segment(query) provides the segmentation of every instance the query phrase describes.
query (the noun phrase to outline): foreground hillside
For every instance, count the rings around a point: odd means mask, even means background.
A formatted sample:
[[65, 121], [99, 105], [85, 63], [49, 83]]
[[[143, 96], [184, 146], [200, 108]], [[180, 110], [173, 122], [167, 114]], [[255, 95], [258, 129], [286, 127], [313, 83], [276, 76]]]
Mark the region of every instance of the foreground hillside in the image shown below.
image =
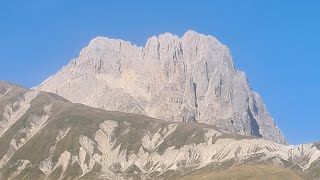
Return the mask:
[[131, 179], [199, 179], [228, 179], [236, 177], [243, 177], [243, 179], [256, 179], [269, 177], [273, 179], [314, 179], [319, 178], [320, 156], [319, 144], [310, 144], [295, 146], [288, 146], [253, 137], [231, 134], [210, 125], [195, 123], [172, 123], [140, 115], [106, 111], [72, 103], [61, 97], [54, 94], [29, 90], [6, 82], [0, 82], [0, 179]]

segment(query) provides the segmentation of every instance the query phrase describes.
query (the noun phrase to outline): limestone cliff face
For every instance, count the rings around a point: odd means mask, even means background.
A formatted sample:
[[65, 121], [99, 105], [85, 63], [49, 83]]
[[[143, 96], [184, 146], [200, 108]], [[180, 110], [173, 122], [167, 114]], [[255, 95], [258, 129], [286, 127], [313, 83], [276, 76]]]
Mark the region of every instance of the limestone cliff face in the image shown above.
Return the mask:
[[56, 93], [71, 101], [108, 110], [142, 114], [169, 121], [182, 122], [195, 122], [211, 124], [230, 132], [246, 135], [251, 135], [260, 137], [280, 143], [286, 143], [285, 139], [264, 105], [259, 95], [251, 90], [245, 74], [235, 69], [229, 49], [212, 36], [207, 36], [188, 30], [182, 38], [166, 33], [149, 39], [144, 47], [138, 47], [126, 41], [98, 37], [92, 40], [80, 53], [79, 57], [73, 60], [56, 74], [34, 89]]

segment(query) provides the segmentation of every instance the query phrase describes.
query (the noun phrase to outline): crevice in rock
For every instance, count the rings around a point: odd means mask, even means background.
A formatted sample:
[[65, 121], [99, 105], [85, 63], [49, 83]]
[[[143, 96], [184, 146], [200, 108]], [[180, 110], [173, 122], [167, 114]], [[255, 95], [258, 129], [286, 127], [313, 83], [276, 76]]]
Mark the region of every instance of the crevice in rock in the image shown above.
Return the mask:
[[251, 132], [250, 132], [252, 136], [261, 137], [263, 136], [260, 133], [260, 129], [259, 124], [258, 124], [256, 119], [254, 117], [249, 107], [248, 106], [247, 114], [248, 112], [250, 122]]
[[195, 107], [198, 108], [197, 97], [197, 84], [195, 83], [193, 83], [193, 86], [195, 98]]

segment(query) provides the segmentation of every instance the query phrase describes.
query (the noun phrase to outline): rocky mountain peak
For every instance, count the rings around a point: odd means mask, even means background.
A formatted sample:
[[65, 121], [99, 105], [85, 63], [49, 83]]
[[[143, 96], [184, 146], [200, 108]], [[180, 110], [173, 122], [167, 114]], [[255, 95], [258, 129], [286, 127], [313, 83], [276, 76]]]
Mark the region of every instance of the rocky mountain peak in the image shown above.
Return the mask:
[[95, 38], [81, 52], [79, 56], [58, 72], [40, 85], [35, 89], [56, 93], [71, 101], [108, 110], [142, 114], [170, 121], [200, 122], [214, 125], [227, 131], [244, 135], [251, 135], [260, 137], [280, 143], [286, 143], [285, 139], [264, 105], [259, 95], [252, 91], [244, 73], [235, 69], [229, 48], [221, 43], [214, 37], [200, 34], [193, 31], [188, 31], [181, 37], [168, 33], [151, 37], [144, 47], [138, 47], [126, 41], [99, 37]]

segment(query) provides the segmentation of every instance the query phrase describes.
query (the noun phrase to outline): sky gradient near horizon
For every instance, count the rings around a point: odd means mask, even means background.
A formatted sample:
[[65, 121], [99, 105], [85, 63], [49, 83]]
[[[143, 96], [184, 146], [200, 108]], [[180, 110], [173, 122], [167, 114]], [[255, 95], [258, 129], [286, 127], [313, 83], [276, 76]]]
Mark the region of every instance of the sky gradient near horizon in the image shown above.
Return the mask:
[[2, 0], [0, 4], [0, 79], [21, 84], [28, 87], [32, 87], [40, 83], [56, 72], [73, 58], [77, 57], [81, 49], [86, 46], [91, 39], [97, 36], [103, 36], [119, 39], [123, 39], [143, 47], [148, 37], [166, 32], [182, 36], [186, 30], [191, 29], [204, 34], [209, 34], [216, 37], [230, 48], [237, 68], [246, 72], [253, 89], [261, 95], [268, 109], [291, 145], [316, 141], [320, 141], [320, 119], [318, 114], [320, 106], [320, 61], [319, 57], [320, 49], [320, 10], [320, 1], [284, 0], [280, 1], [272, 0], [265, 1], [247, 0], [240, 1], [234, 0], [206, 0], [174, 1], [170, 0], [154, 1], [141, 0], [137, 1], [112, 0], [108, 1], [98, 0], [89, 1], [51, 0], [42, 1], [38, 0]]

